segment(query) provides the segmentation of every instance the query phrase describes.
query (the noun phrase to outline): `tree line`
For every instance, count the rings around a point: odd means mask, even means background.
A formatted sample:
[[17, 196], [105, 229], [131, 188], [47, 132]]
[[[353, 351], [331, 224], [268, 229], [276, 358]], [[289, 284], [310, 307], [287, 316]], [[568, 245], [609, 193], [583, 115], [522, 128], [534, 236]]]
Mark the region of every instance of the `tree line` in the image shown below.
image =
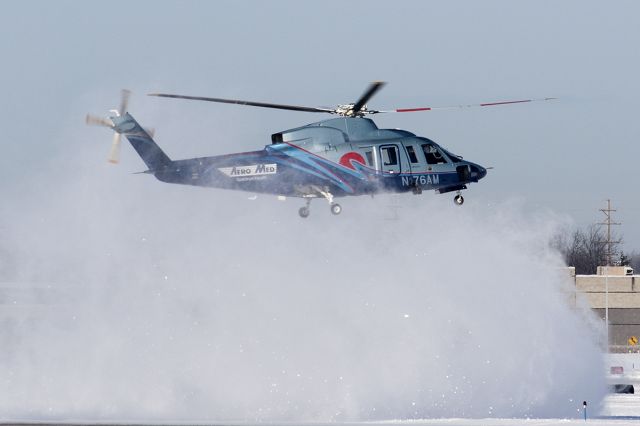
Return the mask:
[[[553, 238], [551, 243], [552, 247], [559, 251], [563, 257], [566, 265], [575, 267], [576, 274], [583, 274], [588, 275], [595, 274], [598, 266], [604, 266], [607, 262], [607, 248], [605, 242], [606, 238], [601, 228], [596, 225], [591, 225], [585, 229], [565, 230], [558, 232]], [[633, 268], [635, 273], [640, 272], [640, 253], [636, 252], [626, 253], [618, 249], [619, 244], [614, 244], [612, 248], [612, 264], [618, 266], [629, 266]], [[614, 240], [621, 241], [617, 236]]]

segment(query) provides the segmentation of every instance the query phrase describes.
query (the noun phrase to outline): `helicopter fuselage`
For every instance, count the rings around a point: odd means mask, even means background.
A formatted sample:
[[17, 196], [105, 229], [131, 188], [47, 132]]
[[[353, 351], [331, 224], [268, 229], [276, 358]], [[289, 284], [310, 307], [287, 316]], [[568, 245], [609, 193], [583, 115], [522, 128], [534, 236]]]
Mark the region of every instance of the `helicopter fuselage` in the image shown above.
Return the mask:
[[469, 162], [443, 149], [433, 141], [403, 130], [378, 129], [372, 120], [365, 118], [342, 117], [322, 121], [272, 135], [272, 143], [262, 150], [225, 155], [172, 161], [162, 167], [150, 170], [162, 182], [220, 188], [293, 197], [326, 197], [328, 193], [333, 197], [372, 194], [383, 192], [420, 192], [424, 190], [435, 190], [441, 193], [466, 189], [466, 185], [477, 181], [486, 175], [486, 170], [477, 164]]

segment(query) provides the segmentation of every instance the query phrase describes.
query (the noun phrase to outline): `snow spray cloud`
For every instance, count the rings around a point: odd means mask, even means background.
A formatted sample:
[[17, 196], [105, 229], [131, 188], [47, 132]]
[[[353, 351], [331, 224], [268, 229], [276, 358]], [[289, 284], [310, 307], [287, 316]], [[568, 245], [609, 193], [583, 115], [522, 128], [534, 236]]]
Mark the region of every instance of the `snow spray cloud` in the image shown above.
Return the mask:
[[[242, 194], [161, 184], [149, 176], [132, 176], [122, 169], [89, 166], [61, 175], [49, 175], [47, 188], [13, 196], [11, 208], [2, 208], [3, 280], [22, 293], [16, 306], [1, 305], [0, 410], [1, 418], [44, 419], [174, 420], [178, 419], [324, 421], [443, 417], [534, 416], [575, 416], [582, 400], [597, 401], [603, 389], [601, 357], [586, 309], [571, 306], [571, 286], [559, 271], [561, 259], [546, 245], [555, 221], [547, 215], [526, 213], [515, 205], [454, 207], [449, 197], [431, 195], [345, 199], [343, 215], [332, 217], [325, 202], [314, 202], [309, 220], [297, 218], [298, 201], [281, 202], [263, 197], [251, 202]], [[77, 146], [65, 164], [96, 164], [96, 149]], [[401, 208], [388, 208], [392, 201]]]

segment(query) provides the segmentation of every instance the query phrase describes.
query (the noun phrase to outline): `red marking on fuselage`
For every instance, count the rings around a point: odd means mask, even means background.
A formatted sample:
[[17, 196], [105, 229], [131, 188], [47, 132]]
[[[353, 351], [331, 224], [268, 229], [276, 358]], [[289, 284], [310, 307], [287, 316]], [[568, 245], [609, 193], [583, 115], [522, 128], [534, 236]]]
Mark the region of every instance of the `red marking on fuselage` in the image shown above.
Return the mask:
[[365, 160], [362, 155], [356, 152], [349, 152], [340, 157], [339, 164], [350, 169], [355, 170], [355, 168], [351, 161], [354, 161], [363, 165], [366, 165]]

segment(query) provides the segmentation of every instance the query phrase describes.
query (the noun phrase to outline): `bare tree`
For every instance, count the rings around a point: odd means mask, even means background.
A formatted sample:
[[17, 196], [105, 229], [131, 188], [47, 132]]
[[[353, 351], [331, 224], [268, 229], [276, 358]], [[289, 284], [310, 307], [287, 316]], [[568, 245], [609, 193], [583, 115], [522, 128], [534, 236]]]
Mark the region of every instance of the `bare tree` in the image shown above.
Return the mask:
[[576, 270], [576, 274], [595, 274], [598, 266], [606, 264], [606, 249], [604, 243], [604, 236], [598, 225], [591, 225], [586, 230], [576, 229], [573, 233], [569, 235], [568, 231], [561, 232], [555, 236], [552, 242], [552, 246], [559, 250], [568, 266], [574, 266]]

